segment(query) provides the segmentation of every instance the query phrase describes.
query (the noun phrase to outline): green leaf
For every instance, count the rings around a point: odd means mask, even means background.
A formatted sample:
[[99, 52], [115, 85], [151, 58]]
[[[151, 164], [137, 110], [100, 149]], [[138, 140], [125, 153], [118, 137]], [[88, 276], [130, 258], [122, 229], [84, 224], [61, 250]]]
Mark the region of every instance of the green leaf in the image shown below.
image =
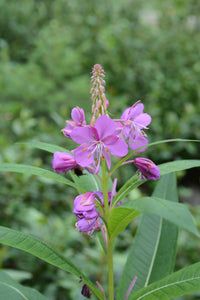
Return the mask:
[[47, 298], [45, 297], [37, 291], [31, 288], [27, 287], [25, 287], [15, 281], [3, 271], [0, 271], [0, 296], [2, 300], [4, 299], [15, 300], [47, 300]]
[[146, 213], [151, 213], [162, 217], [182, 228], [198, 236], [199, 236], [199, 234], [194, 222], [193, 218], [186, 205], [180, 203], [176, 203], [161, 198], [155, 197], [145, 197], [133, 201], [123, 205], [123, 206], [116, 208], [119, 209], [123, 209], [124, 207], [139, 211]]
[[150, 143], [137, 149], [137, 151], [143, 148], [149, 147], [161, 144], [175, 142], [187, 142], [185, 143], [192, 142], [196, 142], [194, 143], [198, 142], [196, 143], [200, 142], [200, 140], [185, 139], [175, 138], [176, 139], [172, 139], [162, 140]]
[[[147, 276], [147, 280], [145, 281], [145, 285], [161, 279], [168, 275], [172, 272], [174, 268], [176, 255], [178, 234], [178, 227], [172, 223], [164, 219], [157, 217], [157, 222], [153, 225], [159, 227], [162, 221], [162, 226], [161, 231], [156, 242], [157, 247], [156, 249], [156, 255], [154, 252], [154, 260], [153, 264], [151, 263], [152, 268], [151, 269]], [[161, 178], [156, 186], [154, 193], [153, 191], [153, 196], [157, 197], [161, 197], [169, 200], [173, 202], [178, 202], [178, 194], [176, 181], [176, 177], [174, 173], [169, 174], [165, 175]], [[147, 216], [152, 216], [152, 214], [147, 214]], [[162, 258], [165, 257], [165, 260]]]
[[98, 291], [94, 285], [80, 270], [80, 268], [78, 268], [69, 261], [59, 253], [47, 244], [37, 238], [27, 234], [1, 226], [0, 227], [0, 243], [25, 251], [55, 266], [76, 276], [79, 278], [82, 277], [83, 282], [87, 284], [88, 286], [99, 299], [103, 299], [103, 295]]
[[31, 147], [43, 150], [48, 152], [53, 153], [57, 151], [62, 152], [69, 152], [70, 154], [70, 151], [65, 149], [64, 147], [61, 147], [57, 145], [53, 144], [46, 143], [42, 142], [35, 141], [32, 141], [28, 142], [21, 142], [16, 144], [19, 144], [26, 145]]
[[[175, 161], [158, 165], [159, 166], [161, 175], [163, 175], [171, 173], [178, 171], [184, 170], [196, 167], [200, 167], [200, 160], [181, 160], [179, 161]], [[133, 175], [121, 188], [113, 200], [113, 206], [114, 206], [122, 200], [134, 189], [146, 182], [146, 180], [140, 181], [137, 175]]]
[[151, 284], [147, 287], [143, 288], [134, 294], [129, 300], [142, 300], [140, 299], [149, 300], [155, 300], [159, 299], [166, 300], [170, 300], [200, 290], [200, 262], [192, 265], [170, 275], [159, 281], [155, 282]]
[[71, 171], [70, 174], [75, 184], [81, 188], [81, 189], [86, 191], [87, 192], [92, 191], [96, 191], [101, 190], [101, 183], [99, 179], [95, 175], [87, 173], [84, 170], [83, 175], [79, 176], [78, 176]]
[[[117, 298], [118, 300], [123, 299], [128, 288], [134, 276], [139, 277], [129, 295], [133, 294], [138, 290], [152, 282], [153, 282], [166, 276], [173, 271], [175, 259], [178, 231], [178, 227], [158, 216], [151, 214], [143, 214], [135, 237], [131, 247], [129, 253], [123, 272], [118, 285]], [[153, 196], [161, 197], [165, 199], [167, 198], [172, 201], [178, 202], [178, 200], [175, 174], [169, 174], [162, 177], [158, 182], [155, 190]]]
[[197, 167], [200, 167], [200, 160], [178, 160], [176, 161], [170, 162], [159, 165], [157, 166], [161, 169], [160, 170], [161, 175], [169, 174], [170, 173], [185, 170]]
[[123, 185], [117, 193], [117, 194], [114, 198], [112, 204], [113, 207], [118, 203], [124, 199], [131, 191], [139, 186], [145, 182], [147, 181], [141, 181], [137, 175], [134, 175]]
[[52, 172], [51, 171], [36, 167], [27, 165], [19, 164], [2, 163], [1, 165], [0, 163], [0, 172], [14, 172], [27, 174], [31, 175], [35, 175], [41, 177], [47, 178], [73, 187], [78, 190], [85, 192], [78, 187], [80, 186], [78, 186], [69, 180], [61, 176], [56, 173]]
[[113, 208], [110, 214], [108, 222], [108, 229], [110, 236], [110, 238], [114, 238], [115, 237], [123, 231], [126, 227], [136, 216], [140, 214], [141, 213], [137, 211], [132, 209], [119, 207], [121, 208]]
[[32, 277], [32, 273], [30, 272], [20, 270], [12, 269], [6, 269], [4, 268], [3, 270], [5, 273], [16, 281], [19, 282], [33, 278]]

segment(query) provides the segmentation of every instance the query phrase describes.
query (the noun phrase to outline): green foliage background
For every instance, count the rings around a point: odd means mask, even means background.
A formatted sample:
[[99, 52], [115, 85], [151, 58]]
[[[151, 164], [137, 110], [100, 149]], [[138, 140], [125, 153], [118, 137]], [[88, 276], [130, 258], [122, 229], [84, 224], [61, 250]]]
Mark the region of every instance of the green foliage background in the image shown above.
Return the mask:
[[[70, 117], [70, 111], [76, 104], [86, 110], [86, 117], [90, 120], [90, 72], [95, 63], [101, 64], [106, 72], [106, 95], [110, 102], [109, 110], [112, 116], [119, 117], [124, 109], [140, 99], [145, 105], [145, 111], [150, 113], [152, 117], [149, 133], [149, 141], [170, 138], [185, 138], [200, 139], [200, 63], [199, 59], [200, 47], [200, 2], [195, 0], [181, 1], [182, 0], [150, 1], [139, 0], [79, 1], [57, 0], [53, 1], [29, 0], [0, 0], [0, 143], [1, 151], [0, 162], [26, 163], [51, 169], [51, 156], [39, 150], [35, 151], [14, 143], [29, 140], [36, 140], [58, 144], [72, 150], [73, 146], [59, 131], [65, 126], [65, 120]], [[22, 175], [5, 174], [0, 177], [1, 224], [33, 233], [56, 246], [58, 250], [71, 255], [72, 259], [78, 260], [83, 267], [91, 267], [88, 271], [95, 280], [106, 280], [103, 255], [98, 255], [95, 239], [90, 241], [74, 230], [75, 217], [71, 214], [74, 196], [73, 188], [63, 191], [63, 185]], [[3, 247], [0, 250], [1, 267], [22, 270], [30, 272], [23, 279], [26, 283], [35, 287], [53, 299], [81, 299], [76, 288], [77, 284], [75, 280], [31, 257], [16, 250]], [[182, 158], [199, 158], [199, 145], [188, 144], [167, 144], [148, 150], [148, 156], [157, 163]], [[126, 256], [126, 251], [135, 232], [135, 227], [133, 223], [121, 236], [117, 243], [115, 277], [119, 279], [121, 266]], [[185, 251], [178, 255], [178, 266], [198, 261], [200, 254], [200, 249], [193, 237], [189, 248], [184, 234], [180, 242]], [[133, 171], [130, 166], [126, 175], [122, 169], [119, 175], [121, 181], [131, 176]], [[195, 173], [191, 181], [199, 182], [199, 175]], [[131, 197], [136, 197], [140, 191], [136, 191]]]

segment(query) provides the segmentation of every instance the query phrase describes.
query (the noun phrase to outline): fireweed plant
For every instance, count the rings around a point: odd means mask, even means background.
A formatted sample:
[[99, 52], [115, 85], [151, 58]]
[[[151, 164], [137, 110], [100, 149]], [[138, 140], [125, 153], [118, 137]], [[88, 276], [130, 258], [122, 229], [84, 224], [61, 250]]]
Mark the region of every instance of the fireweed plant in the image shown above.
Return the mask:
[[[54, 172], [31, 166], [4, 163], [0, 167], [0, 171], [6, 171], [26, 173], [52, 179], [75, 188], [79, 192], [74, 201], [73, 212], [76, 218], [75, 228], [81, 233], [87, 234], [89, 238], [99, 238], [107, 257], [108, 269], [108, 290], [99, 282], [94, 283], [78, 268], [72, 262], [42, 241], [28, 234], [0, 226], [0, 243], [26, 251], [59, 268], [75, 275], [82, 286], [81, 294], [87, 298], [116, 300], [156, 299], [171, 299], [200, 290], [200, 262], [173, 273], [179, 227], [184, 229], [199, 237], [198, 231], [195, 225], [191, 214], [185, 205], [178, 203], [176, 184], [176, 178], [174, 172], [200, 166], [200, 160], [183, 160], [166, 163], [158, 166], [143, 154], [148, 147], [163, 143], [176, 142], [200, 142], [196, 140], [188, 140], [176, 139], [159, 141], [149, 144], [147, 137], [148, 127], [152, 121], [150, 115], [144, 112], [144, 106], [139, 100], [124, 111], [119, 119], [112, 119], [109, 112], [109, 102], [105, 95], [105, 76], [103, 68], [98, 63], [93, 67], [91, 80], [92, 84], [91, 92], [92, 113], [90, 122], [86, 123], [84, 110], [78, 106], [72, 109], [71, 120], [66, 120], [66, 125], [62, 130], [64, 135], [76, 143], [75, 147], [71, 152], [58, 146], [40, 142], [30, 142], [25, 144], [53, 153], [52, 165]], [[136, 234], [120, 279], [115, 291], [113, 262], [114, 239], [122, 232], [131, 221], [142, 213]], [[130, 192], [148, 180], [158, 181], [153, 196], [132, 200], [126, 197]], [[26, 299], [47, 299], [39, 293], [31, 289], [24, 287], [4, 276], [4, 283], [12, 287]], [[136, 170], [135, 174], [117, 191], [117, 180], [115, 171], [122, 167], [126, 168], [126, 164], [133, 164]], [[65, 176], [67, 172], [71, 177], [71, 181]], [[113, 156], [118, 158], [113, 160]], [[113, 161], [117, 162], [114, 166]]]

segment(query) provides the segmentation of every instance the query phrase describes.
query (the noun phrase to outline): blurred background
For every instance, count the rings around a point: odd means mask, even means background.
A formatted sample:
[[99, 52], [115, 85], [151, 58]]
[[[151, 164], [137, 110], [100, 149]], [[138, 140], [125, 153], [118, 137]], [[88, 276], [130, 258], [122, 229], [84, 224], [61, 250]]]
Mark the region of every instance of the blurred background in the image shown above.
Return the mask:
[[[57, 144], [70, 149], [74, 147], [60, 131], [65, 125], [65, 120], [70, 117], [71, 109], [77, 105], [85, 109], [88, 122], [91, 118], [90, 81], [91, 70], [94, 64], [98, 63], [102, 65], [106, 73], [106, 95], [110, 102], [109, 111], [115, 118], [119, 117], [124, 109], [140, 99], [145, 104], [145, 111], [153, 117], [148, 136], [150, 141], [172, 138], [200, 139], [200, 1], [192, 0], [183, 1], [179, 0], [152, 1], [136, 0], [94, 0], [82, 1], [56, 0], [52, 1], [44, 0], [0, 0], [0, 162], [26, 163], [51, 170], [52, 155], [42, 151], [32, 149], [16, 143], [33, 140]], [[91, 276], [94, 281], [106, 282], [106, 272], [103, 252], [95, 238], [91, 239], [77, 232], [74, 227], [75, 217], [72, 213], [74, 190], [49, 180], [18, 174], [0, 174], [0, 224], [6, 226], [36, 235], [70, 258]], [[1, 245], [0, 252], [0, 267], [5, 269], [17, 280], [39, 290], [51, 300], [82, 299], [77, 279], [27, 254]], [[200, 205], [199, 168], [178, 173], [179, 193], [181, 201], [189, 206], [200, 228]], [[146, 153], [147, 157], [158, 163], [179, 159], [199, 159], [200, 146], [194, 143], [170, 143], [150, 148]], [[176, 270], [200, 260], [200, 243], [194, 236], [180, 230]], [[119, 280], [121, 271], [136, 230], [137, 219], [120, 236], [116, 243], [115, 262], [115, 279]], [[118, 187], [134, 173], [131, 166], [120, 169]], [[154, 186], [152, 183], [139, 190], [134, 191], [130, 196], [132, 198], [151, 193]], [[199, 293], [181, 299], [200, 299]]]

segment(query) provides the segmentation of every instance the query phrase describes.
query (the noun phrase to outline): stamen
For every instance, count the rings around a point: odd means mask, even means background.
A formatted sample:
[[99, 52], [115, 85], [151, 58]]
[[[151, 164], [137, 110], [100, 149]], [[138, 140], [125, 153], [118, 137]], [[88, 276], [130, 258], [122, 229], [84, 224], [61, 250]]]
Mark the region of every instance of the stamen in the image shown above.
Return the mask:
[[91, 157], [92, 153], [89, 153], [87, 156], [88, 159]]

